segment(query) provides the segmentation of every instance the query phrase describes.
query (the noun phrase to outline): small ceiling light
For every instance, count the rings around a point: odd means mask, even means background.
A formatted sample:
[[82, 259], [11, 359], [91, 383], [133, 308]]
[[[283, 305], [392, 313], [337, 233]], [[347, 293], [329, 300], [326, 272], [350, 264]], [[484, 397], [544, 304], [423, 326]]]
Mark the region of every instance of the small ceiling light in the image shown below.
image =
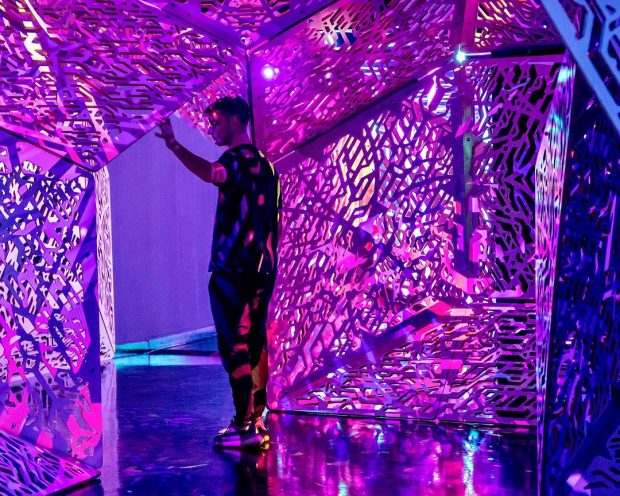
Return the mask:
[[265, 64], [267, 65], [264, 65], [261, 71], [262, 75], [264, 79], [270, 81], [274, 79], [277, 75], [279, 71], [278, 69], [269, 64]]
[[456, 53], [455, 56], [455, 60], [460, 64], [464, 63], [467, 57], [467, 54], [459, 48]]

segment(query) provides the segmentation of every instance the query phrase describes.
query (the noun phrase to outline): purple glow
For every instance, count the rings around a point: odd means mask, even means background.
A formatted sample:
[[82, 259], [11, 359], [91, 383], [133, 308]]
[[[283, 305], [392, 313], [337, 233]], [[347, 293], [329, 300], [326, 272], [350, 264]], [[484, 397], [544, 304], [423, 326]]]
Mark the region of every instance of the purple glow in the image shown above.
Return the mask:
[[[31, 441], [42, 447], [70, 455], [94, 465], [100, 461], [97, 451], [101, 446], [101, 411], [99, 359], [100, 350], [98, 306], [107, 311], [112, 297], [103, 286], [100, 301], [97, 295], [98, 269], [105, 273], [107, 265], [104, 260], [97, 260], [97, 251], [106, 247], [97, 243], [96, 215], [101, 211], [100, 222], [105, 216], [105, 208], [97, 209], [97, 196], [93, 174], [80, 169], [48, 152], [0, 131], [0, 148], [9, 152], [1, 158], [6, 166], [0, 174], [0, 194], [6, 199], [0, 248], [0, 286], [4, 295], [0, 307], [0, 323], [3, 330], [0, 345], [3, 351], [0, 368], [0, 429]], [[101, 315], [104, 324], [109, 321], [105, 315]], [[98, 198], [105, 202], [105, 193]], [[105, 187], [105, 177], [99, 185]], [[105, 222], [97, 227], [104, 230]]]
[[[545, 103], [553, 93], [560, 58], [553, 62], [475, 60], [442, 68], [410, 88], [409, 93], [387, 109], [379, 105], [351, 123], [321, 138], [322, 151], [317, 152], [317, 141], [299, 150], [298, 161], [288, 160], [282, 175], [285, 204], [279, 289], [276, 293], [270, 362], [275, 370], [269, 405], [281, 409], [495, 423], [536, 424], [535, 349], [533, 183], [528, 179], [533, 172], [535, 153], [526, 158], [518, 151], [540, 142], [546, 117]], [[470, 146], [471, 193], [458, 184], [464, 146]], [[512, 125], [514, 117], [527, 123], [527, 134], [519, 135]], [[518, 102], [517, 108], [530, 109], [512, 117], [513, 107], [502, 111], [503, 102]], [[475, 104], [463, 105], [462, 94], [470, 95]], [[528, 74], [527, 85], [514, 75]], [[511, 299], [511, 304], [497, 304], [498, 299]]]
[[[171, 20], [164, 12], [155, 13], [137, 0], [118, 2], [103, 0], [32, 0], [25, 9], [15, 2], [0, 0], [0, 8], [4, 18], [13, 20], [0, 32], [0, 44], [12, 47], [0, 60], [0, 77], [4, 82], [0, 99], [0, 127], [90, 170], [98, 170], [150, 130], [160, 121], [244, 57], [241, 49], [226, 46], [215, 38], [180, 25], [178, 19]], [[72, 19], [68, 29], [67, 19]]]
[[267, 64], [262, 67], [261, 73], [264, 79], [268, 81], [274, 80], [278, 73], [278, 69], [268, 64]]

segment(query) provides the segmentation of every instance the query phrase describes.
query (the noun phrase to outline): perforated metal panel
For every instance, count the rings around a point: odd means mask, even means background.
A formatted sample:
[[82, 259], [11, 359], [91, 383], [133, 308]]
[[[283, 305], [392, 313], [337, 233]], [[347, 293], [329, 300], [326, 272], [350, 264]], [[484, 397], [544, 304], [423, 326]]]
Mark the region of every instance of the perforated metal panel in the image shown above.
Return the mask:
[[282, 274], [274, 308], [275, 325], [272, 331], [272, 361], [276, 376], [271, 388], [271, 405], [278, 408], [535, 425], [534, 226], [534, 163], [560, 67], [559, 58], [536, 62], [488, 60], [447, 67], [411, 87], [407, 95], [384, 110], [370, 111], [340, 132], [321, 138], [322, 152], [310, 145], [299, 152], [313, 157], [290, 163], [283, 172], [284, 212], [284, 238], [281, 245]]
[[0, 42], [6, 53], [0, 60], [0, 77], [3, 81], [0, 103], [0, 127], [90, 170], [97, 170], [146, 133], [165, 117], [218, 77], [243, 56], [243, 51], [229, 47], [211, 36], [197, 32], [160, 12], [153, 12], [137, 1], [91, 0], [34, 1], [24, 2], [1, 0], [0, 7], [3, 24], [0, 33]]
[[[542, 433], [544, 463], [542, 481], [543, 489], [551, 494], [562, 494], [570, 489], [567, 483], [580, 483], [584, 489], [614, 491], [620, 490], [620, 461], [615, 452], [606, 452], [606, 446], [620, 426], [620, 409], [614, 402], [612, 388], [620, 386], [620, 326], [617, 309], [620, 262], [620, 238], [618, 228], [620, 181], [620, 146], [615, 128], [599, 106], [594, 95], [582, 80], [578, 78], [573, 103], [560, 216], [554, 211], [556, 222], [555, 236], [549, 240], [557, 246], [556, 270], [551, 280], [553, 294], [546, 285], [541, 287], [542, 296], [553, 295], [550, 331], [541, 337], [548, 359], [545, 380], [546, 408]], [[609, 461], [586, 475], [592, 453], [605, 457]], [[561, 118], [554, 125], [561, 130], [569, 122]], [[541, 314], [541, 324], [545, 324], [549, 315]], [[575, 473], [566, 472], [571, 466]]]
[[541, 0], [566, 45], [600, 102], [602, 111], [606, 112], [617, 132], [620, 133], [620, 25], [618, 18], [620, 8], [616, 0]]
[[36, 442], [40, 446], [54, 449], [92, 463], [101, 461], [96, 453], [101, 441], [101, 407], [99, 358], [100, 350], [97, 288], [98, 276], [95, 181], [93, 176], [50, 153], [6, 134], [0, 134], [0, 195], [2, 202], [0, 213], [0, 347], [0, 429]]
[[0, 460], [0, 472], [2, 476], [2, 485], [0, 489], [0, 494], [14, 496], [41, 496], [53, 494], [66, 488], [80, 484], [96, 477], [97, 472], [75, 461], [47, 450], [43, 450], [23, 440], [0, 431]]

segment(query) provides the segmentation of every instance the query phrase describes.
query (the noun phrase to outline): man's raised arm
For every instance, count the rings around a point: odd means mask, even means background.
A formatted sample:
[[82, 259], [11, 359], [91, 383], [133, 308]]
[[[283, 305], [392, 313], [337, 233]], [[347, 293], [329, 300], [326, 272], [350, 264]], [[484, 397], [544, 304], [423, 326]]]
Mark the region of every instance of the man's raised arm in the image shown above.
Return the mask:
[[160, 124], [161, 133], [156, 133], [156, 135], [162, 138], [167, 146], [183, 164], [185, 167], [201, 179], [209, 183], [220, 184], [226, 182], [227, 176], [226, 168], [217, 162], [211, 162], [191, 152], [177, 141], [169, 119]]

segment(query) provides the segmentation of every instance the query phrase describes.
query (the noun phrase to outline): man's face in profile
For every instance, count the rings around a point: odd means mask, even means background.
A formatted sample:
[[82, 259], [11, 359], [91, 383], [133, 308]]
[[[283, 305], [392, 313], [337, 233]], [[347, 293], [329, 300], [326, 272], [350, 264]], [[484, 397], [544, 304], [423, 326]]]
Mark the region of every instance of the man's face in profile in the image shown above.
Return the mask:
[[235, 130], [235, 119], [234, 117], [218, 111], [212, 111], [208, 116], [209, 128], [208, 132], [218, 146], [225, 146], [231, 143]]

